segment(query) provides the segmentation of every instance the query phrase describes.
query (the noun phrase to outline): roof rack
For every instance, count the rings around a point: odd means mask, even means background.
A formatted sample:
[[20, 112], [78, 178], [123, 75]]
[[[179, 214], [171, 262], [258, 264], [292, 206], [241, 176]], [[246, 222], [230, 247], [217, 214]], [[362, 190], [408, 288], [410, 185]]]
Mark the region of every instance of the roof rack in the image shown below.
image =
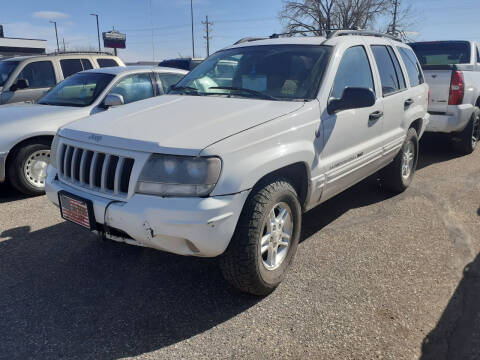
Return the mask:
[[293, 31], [282, 33], [275, 33], [269, 36], [270, 39], [280, 38], [281, 36], [297, 34], [303, 34], [305, 33], [318, 32], [323, 30], [302, 30], [304, 31], [299, 30], [297, 31]]
[[382, 37], [401, 42], [403, 42], [402, 39], [392, 35], [376, 32], [357, 29], [332, 29], [328, 30], [301, 30], [282, 33], [275, 33], [267, 37], [246, 37], [241, 39], [234, 43], [235, 45], [247, 42], [270, 39], [276, 39], [282, 36], [315, 32], [323, 31], [327, 35], [322, 35], [329, 39], [335, 37], [348, 35], [367, 36]]
[[349, 35], [367, 36], [382, 37], [401, 42], [403, 42], [401, 39], [395, 36], [388, 34], [376, 32], [361, 30], [336, 30], [331, 32], [327, 35], [328, 40], [329, 39], [335, 37]]
[[89, 54], [108, 55], [113, 56], [113, 54], [109, 52], [103, 51], [80, 51], [62, 51], [58, 52], [56, 51], [54, 52], [53, 52], [45, 54], [43, 55], [51, 55], [76, 54]]
[[261, 40], [265, 40], [269, 38], [265, 37], [246, 37], [244, 38], [243, 38], [234, 43], [234, 45], [240, 44], [242, 43], [256, 41]]

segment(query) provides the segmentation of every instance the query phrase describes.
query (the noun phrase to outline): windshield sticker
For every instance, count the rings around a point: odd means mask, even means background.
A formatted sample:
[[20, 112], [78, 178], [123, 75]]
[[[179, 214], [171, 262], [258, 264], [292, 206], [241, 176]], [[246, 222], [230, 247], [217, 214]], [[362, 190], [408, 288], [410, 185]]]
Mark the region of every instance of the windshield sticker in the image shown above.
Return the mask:
[[263, 75], [243, 75], [242, 78], [242, 87], [256, 91], [262, 92], [266, 90], [267, 88], [267, 76]]

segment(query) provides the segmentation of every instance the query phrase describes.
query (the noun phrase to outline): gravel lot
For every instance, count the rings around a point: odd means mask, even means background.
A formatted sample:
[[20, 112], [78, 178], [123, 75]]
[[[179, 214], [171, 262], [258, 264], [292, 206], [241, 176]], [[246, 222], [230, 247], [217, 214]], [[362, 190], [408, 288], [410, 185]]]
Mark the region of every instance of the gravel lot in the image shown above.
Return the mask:
[[306, 214], [304, 218], [304, 235], [293, 266], [284, 283], [271, 295], [263, 300], [235, 292], [223, 281], [212, 259], [187, 258], [111, 242], [98, 242], [96, 237], [62, 221], [57, 210], [45, 197], [24, 198], [5, 185], [0, 185], [0, 359], [72, 359], [235, 358], [258, 359], [286, 358], [399, 359], [480, 359], [480, 150], [469, 156], [457, 158], [451, 155], [447, 144], [438, 137], [422, 142], [419, 169], [410, 189], [397, 197], [383, 192], [375, 178], [369, 179]]

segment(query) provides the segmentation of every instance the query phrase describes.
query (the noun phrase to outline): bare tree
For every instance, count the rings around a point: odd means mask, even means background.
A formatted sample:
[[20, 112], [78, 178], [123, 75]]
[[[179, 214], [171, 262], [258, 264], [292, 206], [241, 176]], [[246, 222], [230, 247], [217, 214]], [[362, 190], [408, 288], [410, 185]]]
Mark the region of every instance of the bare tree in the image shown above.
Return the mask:
[[405, 40], [411, 39], [411, 35], [415, 33], [412, 30], [416, 25], [418, 21], [415, 14], [416, 14], [411, 5], [404, 5], [403, 0], [390, 0], [389, 21], [387, 25], [386, 32], [395, 36], [397, 36]]
[[285, 23], [285, 32], [299, 32], [303, 31], [311, 33], [315, 35], [322, 35], [334, 26], [335, 17], [334, 8], [337, 0], [295, 0], [291, 1], [284, 1], [283, 8], [279, 15], [282, 22]]
[[389, 11], [392, 0], [284, 0], [283, 8], [279, 15], [280, 19], [285, 25], [285, 32], [299, 32], [312, 33], [316, 35], [323, 35], [330, 30], [337, 29], [367, 28], [372, 26], [377, 17]]

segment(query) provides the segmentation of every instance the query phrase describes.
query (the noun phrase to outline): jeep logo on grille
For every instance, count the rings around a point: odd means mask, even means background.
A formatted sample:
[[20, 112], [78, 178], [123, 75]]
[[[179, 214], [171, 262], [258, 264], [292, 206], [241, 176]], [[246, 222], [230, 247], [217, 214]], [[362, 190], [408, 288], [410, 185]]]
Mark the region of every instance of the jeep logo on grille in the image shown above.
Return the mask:
[[91, 134], [88, 138], [89, 140], [93, 140], [93, 141], [97, 142], [101, 141], [103, 137], [101, 135]]

